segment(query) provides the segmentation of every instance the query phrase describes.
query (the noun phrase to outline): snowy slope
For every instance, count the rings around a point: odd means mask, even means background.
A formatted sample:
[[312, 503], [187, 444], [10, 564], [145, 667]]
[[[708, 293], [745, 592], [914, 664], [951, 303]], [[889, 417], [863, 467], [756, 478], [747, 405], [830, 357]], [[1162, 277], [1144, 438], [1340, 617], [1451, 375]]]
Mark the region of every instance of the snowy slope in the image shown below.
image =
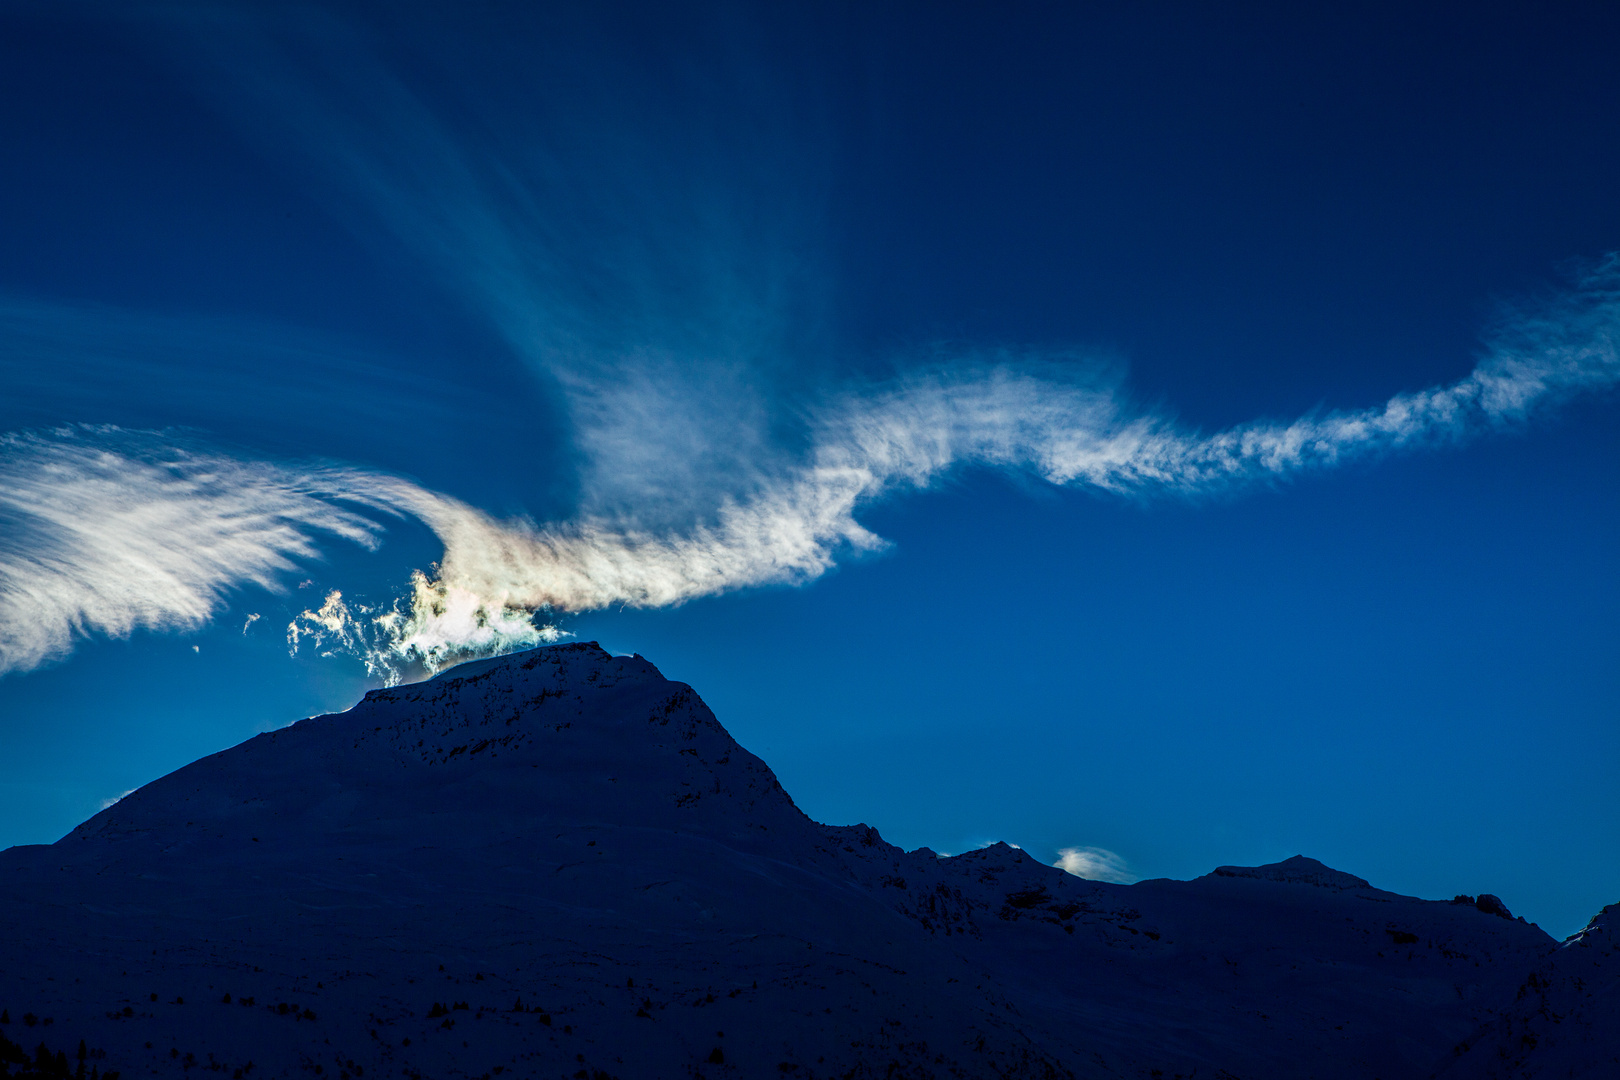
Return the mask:
[[[124, 1077], [208, 1070], [232, 1076], [615, 1077], [1054, 1076], [1420, 1077], [1460, 1065], [1505, 1016], [1528, 973], [1561, 962], [1553, 941], [1533, 926], [1471, 906], [1398, 897], [1308, 859], [1124, 886], [1078, 880], [1003, 844], [948, 859], [892, 847], [867, 826], [823, 827], [799, 812], [765, 764], [733, 741], [694, 692], [640, 658], [612, 657], [593, 644], [569, 644], [464, 666], [424, 684], [373, 692], [349, 712], [306, 720], [192, 764], [133, 793], [55, 844], [0, 852], [0, 999], [13, 1041], [98, 1048]], [[23, 1013], [54, 1021], [23, 1030]]]
[[1514, 992], [1512, 1004], [1473, 1036], [1446, 1077], [1498, 1080], [1545, 1080], [1571, 1076], [1620, 1077], [1620, 906], [1609, 905], [1526, 976]]

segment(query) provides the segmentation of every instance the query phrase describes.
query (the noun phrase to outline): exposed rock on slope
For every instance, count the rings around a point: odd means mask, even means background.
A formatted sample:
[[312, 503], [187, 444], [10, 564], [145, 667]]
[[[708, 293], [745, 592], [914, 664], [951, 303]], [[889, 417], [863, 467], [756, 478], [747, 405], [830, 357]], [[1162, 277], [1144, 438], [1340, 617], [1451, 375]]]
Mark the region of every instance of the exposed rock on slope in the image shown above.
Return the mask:
[[1506, 1009], [1459, 1048], [1455, 1068], [1444, 1075], [1509, 1080], [1577, 1076], [1620, 1077], [1620, 904], [1607, 906], [1581, 931], [1571, 937], [1524, 978]]
[[130, 795], [55, 844], [0, 852], [0, 1006], [49, 1017], [132, 1075], [168, 1075], [192, 1067], [241, 1076], [580, 1077], [1084, 1076], [1421, 1077], [1458, 1059], [1452, 1050], [1490, 1028], [1531, 970], [1553, 958], [1554, 943], [1535, 927], [1463, 906], [1396, 896], [1307, 859], [1127, 887], [1079, 880], [1003, 844], [952, 858], [899, 850], [866, 826], [823, 827], [799, 812], [765, 764], [735, 743], [690, 688], [664, 679], [651, 664], [575, 643], [461, 667], [425, 684], [374, 692], [346, 714], [313, 718], [197, 762]]

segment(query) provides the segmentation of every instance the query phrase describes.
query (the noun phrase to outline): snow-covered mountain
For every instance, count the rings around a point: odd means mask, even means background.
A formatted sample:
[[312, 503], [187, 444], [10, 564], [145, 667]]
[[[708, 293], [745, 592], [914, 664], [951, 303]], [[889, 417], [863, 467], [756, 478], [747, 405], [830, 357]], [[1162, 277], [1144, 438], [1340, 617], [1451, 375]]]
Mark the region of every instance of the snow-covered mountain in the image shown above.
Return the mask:
[[594, 644], [568, 644], [463, 666], [423, 684], [373, 692], [349, 712], [305, 720], [194, 763], [131, 794], [56, 843], [0, 852], [0, 1036], [72, 1051], [84, 1039], [90, 1067], [131, 1077], [203, 1070], [238, 1077], [960, 1077], [1459, 1077], [1555, 1075], [1614, 1076], [1619, 1007], [1611, 909], [1563, 947], [1489, 897], [1432, 902], [1389, 893], [1309, 859], [1126, 886], [1080, 880], [1004, 844], [949, 858], [892, 847], [868, 826], [826, 827], [802, 815], [765, 764], [734, 741], [689, 686], [666, 680], [642, 657], [612, 657]]

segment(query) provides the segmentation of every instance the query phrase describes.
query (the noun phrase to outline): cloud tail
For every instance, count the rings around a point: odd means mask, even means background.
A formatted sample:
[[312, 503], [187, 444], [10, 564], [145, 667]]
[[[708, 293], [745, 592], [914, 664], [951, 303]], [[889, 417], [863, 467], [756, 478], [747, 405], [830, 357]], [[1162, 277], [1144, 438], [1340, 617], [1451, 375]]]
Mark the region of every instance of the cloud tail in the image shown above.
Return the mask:
[[861, 508], [909, 490], [928, 489], [954, 470], [974, 466], [1028, 471], [1058, 486], [1094, 488], [1124, 496], [1220, 494], [1420, 446], [1454, 444], [1524, 421], [1539, 410], [1620, 381], [1620, 259], [1610, 257], [1558, 301], [1507, 324], [1473, 371], [1454, 384], [1395, 396], [1376, 408], [1309, 415], [1287, 423], [1256, 421], [1205, 436], [1155, 414], [1130, 410], [1115, 387], [1062, 381], [1032, 363], [960, 366], [913, 373], [887, 385], [848, 393], [814, 413], [811, 447], [800, 461], [765, 478], [753, 477], [746, 493], [722, 498], [694, 527], [681, 532], [641, 530], [631, 520], [588, 517], [559, 525], [495, 520], [471, 507], [409, 485], [396, 485], [383, 500], [429, 524], [446, 546], [435, 575], [416, 576], [410, 616], [395, 624], [391, 647], [431, 658], [454, 655], [459, 643], [477, 640], [480, 649], [503, 647], [507, 627], [517, 627], [514, 645], [536, 641], [513, 614], [587, 611], [613, 606], [662, 607], [746, 587], [804, 584], [826, 572], [846, 553], [874, 550], [885, 543], [857, 520]]

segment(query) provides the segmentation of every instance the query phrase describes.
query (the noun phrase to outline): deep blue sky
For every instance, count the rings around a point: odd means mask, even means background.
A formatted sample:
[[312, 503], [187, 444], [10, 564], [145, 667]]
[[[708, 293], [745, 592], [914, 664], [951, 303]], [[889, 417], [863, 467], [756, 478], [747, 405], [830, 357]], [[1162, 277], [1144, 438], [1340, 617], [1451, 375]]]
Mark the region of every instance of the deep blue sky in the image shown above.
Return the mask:
[[[0, 33], [0, 433], [106, 423], [250, 461], [345, 463], [406, 477], [493, 514], [562, 522], [591, 511], [680, 535], [747, 487], [757, 460], [797, 460], [815, 404], [920, 369], [961, 371], [998, 360], [1120, 382], [1119, 398], [1195, 431], [1357, 408], [1466, 377], [1507, 308], [1555, 298], [1620, 243], [1620, 13], [1594, 5], [1360, 5], [1332, 14], [1289, 5], [607, 6], [387, 5], [296, 9], [7, 8]], [[1004, 838], [1051, 862], [1066, 846], [1106, 847], [1142, 876], [1185, 876], [1304, 853], [1403, 893], [1490, 892], [1560, 936], [1620, 896], [1620, 411], [1602, 388], [1486, 431], [1192, 496], [1050, 485], [1028, 470], [964, 466], [861, 506], [856, 517], [891, 546], [838, 556], [827, 576], [640, 610], [613, 605], [560, 623], [691, 683], [814, 818], [874, 823], [893, 842], [950, 851]], [[41, 667], [0, 675], [0, 844], [53, 841], [110, 797], [265, 728], [352, 703], [374, 681], [353, 656], [287, 655], [286, 623], [330, 588], [382, 603], [443, 550], [421, 525], [382, 517], [389, 526], [376, 552], [327, 538], [274, 592], [234, 584], [205, 629], [91, 633]], [[34, 544], [28, 519], [0, 516], [2, 559]], [[611, 451], [580, 433], [581, 402], [599, 403]]]

